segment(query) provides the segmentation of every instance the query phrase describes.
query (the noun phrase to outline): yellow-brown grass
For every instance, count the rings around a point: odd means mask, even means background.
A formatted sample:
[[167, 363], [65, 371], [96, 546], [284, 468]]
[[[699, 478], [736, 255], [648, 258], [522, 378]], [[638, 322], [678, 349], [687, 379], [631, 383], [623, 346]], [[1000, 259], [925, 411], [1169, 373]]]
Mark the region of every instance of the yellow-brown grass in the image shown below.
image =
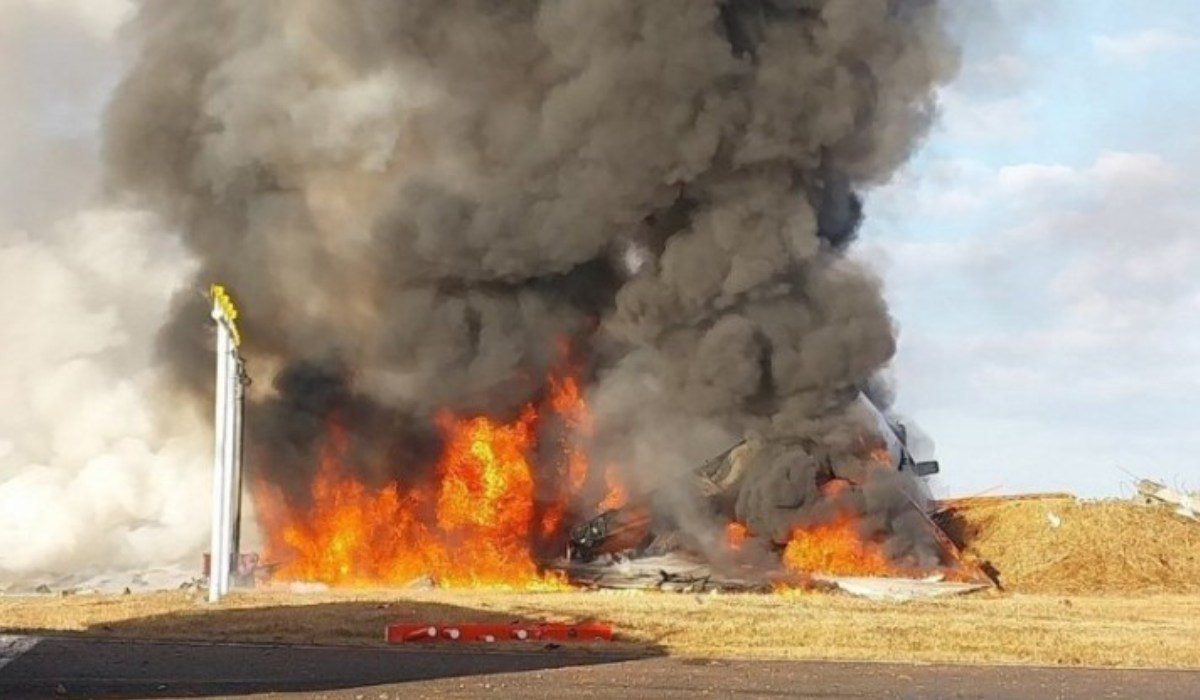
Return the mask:
[[511, 593], [472, 591], [414, 591], [360, 590], [303, 594], [263, 591], [240, 593], [213, 607], [183, 592], [118, 596], [0, 599], [0, 629], [15, 631], [59, 631], [148, 638], [205, 639], [272, 642], [381, 645], [384, 624], [394, 621], [606, 620], [616, 625], [621, 641], [604, 649], [697, 656], [1012, 663], [1114, 666], [1200, 667], [1200, 596], [1160, 596], [1132, 598], [997, 594], [902, 604], [874, 603], [839, 595], [809, 593], [786, 595], [691, 595], [656, 593]]
[[950, 534], [999, 571], [1001, 583], [1011, 591], [1068, 594], [1130, 595], [1152, 593], [1200, 593], [1200, 524], [1178, 516], [1168, 508], [1143, 506], [1127, 501], [1079, 501], [1070, 498], [1023, 500], [974, 498], [955, 508], [948, 527]]
[[1009, 663], [1200, 668], [1200, 526], [1164, 510], [1120, 502], [1079, 502], [1066, 497], [1032, 500], [973, 499], [958, 506], [949, 521], [951, 533], [998, 569], [1007, 590], [955, 599], [898, 604], [875, 603], [839, 595], [800, 593], [785, 595], [693, 595], [650, 593], [514, 593], [479, 591], [351, 590], [300, 594], [281, 589], [238, 593], [217, 606], [206, 605], [193, 591], [116, 596], [0, 598], [0, 631], [87, 633], [127, 637], [333, 644], [380, 645], [385, 624], [396, 621], [606, 620], [616, 625], [621, 641], [605, 648], [698, 656]]

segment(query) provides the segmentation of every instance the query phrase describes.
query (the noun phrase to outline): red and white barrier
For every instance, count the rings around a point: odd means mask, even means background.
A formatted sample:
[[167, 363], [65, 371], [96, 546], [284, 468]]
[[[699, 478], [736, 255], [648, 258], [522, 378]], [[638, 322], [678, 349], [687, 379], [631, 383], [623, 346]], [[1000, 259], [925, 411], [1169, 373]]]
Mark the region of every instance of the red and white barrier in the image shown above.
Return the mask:
[[395, 644], [409, 643], [456, 642], [490, 643], [501, 641], [551, 641], [555, 642], [610, 641], [614, 638], [611, 625], [593, 622], [577, 624], [555, 623], [469, 623], [453, 624], [395, 623], [387, 626], [385, 638], [388, 643]]

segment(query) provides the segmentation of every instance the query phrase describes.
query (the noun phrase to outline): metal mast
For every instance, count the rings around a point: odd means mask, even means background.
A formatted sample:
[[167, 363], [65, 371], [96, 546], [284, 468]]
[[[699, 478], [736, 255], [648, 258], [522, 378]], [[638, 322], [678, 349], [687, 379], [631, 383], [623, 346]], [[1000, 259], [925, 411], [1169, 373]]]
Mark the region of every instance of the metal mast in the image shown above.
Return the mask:
[[212, 528], [210, 556], [208, 600], [215, 603], [229, 591], [232, 571], [238, 554], [236, 541], [241, 497], [241, 435], [245, 377], [244, 364], [238, 352], [240, 336], [236, 323], [238, 311], [224, 286], [213, 284], [210, 290], [212, 305], [211, 315], [217, 326], [216, 353], [216, 382], [214, 424], [215, 429]]

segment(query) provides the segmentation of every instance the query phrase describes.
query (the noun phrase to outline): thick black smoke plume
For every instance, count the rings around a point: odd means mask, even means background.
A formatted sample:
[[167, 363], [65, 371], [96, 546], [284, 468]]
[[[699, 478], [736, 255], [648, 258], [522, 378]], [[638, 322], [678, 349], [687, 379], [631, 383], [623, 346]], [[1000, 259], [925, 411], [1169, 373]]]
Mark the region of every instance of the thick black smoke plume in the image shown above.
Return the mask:
[[[751, 433], [776, 455], [815, 439], [828, 454], [848, 453], [862, 428], [847, 409], [851, 397], [894, 353], [894, 330], [876, 277], [846, 255], [862, 214], [859, 188], [888, 179], [923, 135], [934, 112], [934, 87], [952, 73], [956, 61], [933, 0], [321, 0], [145, 2], [133, 27], [141, 52], [108, 111], [109, 184], [177, 223], [201, 264], [196, 285], [220, 279], [244, 301], [248, 355], [259, 379], [251, 427], [255, 467], [281, 484], [306, 484], [322, 419], [331, 411], [348, 412], [359, 444], [401, 468], [437, 446], [428, 426], [437, 409], [506, 415], [540, 392], [563, 336], [591, 363], [591, 394], [597, 414], [596, 458], [622, 464], [640, 487], [647, 489]], [[211, 357], [199, 298], [182, 296], [160, 343], [181, 384], [198, 397], [210, 390]], [[777, 529], [779, 485], [810, 482], [808, 461], [770, 459], [752, 473], [741, 517]]]

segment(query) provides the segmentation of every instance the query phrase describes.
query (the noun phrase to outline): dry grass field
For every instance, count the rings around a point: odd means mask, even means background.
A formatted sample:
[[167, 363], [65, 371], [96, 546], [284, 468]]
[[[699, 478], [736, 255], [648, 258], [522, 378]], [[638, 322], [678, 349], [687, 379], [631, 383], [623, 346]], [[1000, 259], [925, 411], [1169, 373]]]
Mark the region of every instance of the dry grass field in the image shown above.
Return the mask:
[[984, 594], [954, 599], [897, 604], [875, 603], [840, 595], [815, 593], [780, 595], [696, 595], [661, 593], [620, 594], [599, 592], [525, 593], [474, 591], [353, 590], [302, 594], [265, 591], [238, 593], [215, 607], [186, 592], [112, 596], [85, 596], [0, 599], [0, 629], [12, 631], [54, 631], [148, 638], [201, 639], [316, 644], [381, 645], [384, 624], [394, 621], [604, 620], [615, 624], [621, 641], [604, 648], [695, 656], [722, 656], [793, 659], [884, 660], [1200, 668], [1200, 596], [1091, 597], [1013, 594]]
[[147, 638], [362, 645], [381, 645], [384, 626], [390, 622], [601, 620], [615, 624], [620, 640], [603, 648], [657, 654], [770, 658], [1200, 668], [1200, 526], [1162, 509], [1143, 508], [1124, 501], [1082, 502], [1065, 498], [1032, 500], [972, 499], [950, 514], [947, 524], [952, 535], [997, 569], [1004, 589], [955, 598], [898, 604], [873, 602], [830, 593], [696, 595], [649, 592], [583, 592], [536, 593], [440, 590], [340, 590], [298, 594], [285, 587], [237, 593], [219, 605], [206, 605], [196, 590], [114, 596], [0, 598], [0, 631], [56, 632]]

